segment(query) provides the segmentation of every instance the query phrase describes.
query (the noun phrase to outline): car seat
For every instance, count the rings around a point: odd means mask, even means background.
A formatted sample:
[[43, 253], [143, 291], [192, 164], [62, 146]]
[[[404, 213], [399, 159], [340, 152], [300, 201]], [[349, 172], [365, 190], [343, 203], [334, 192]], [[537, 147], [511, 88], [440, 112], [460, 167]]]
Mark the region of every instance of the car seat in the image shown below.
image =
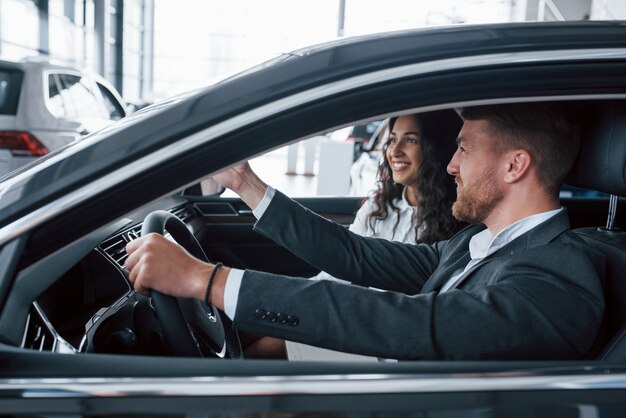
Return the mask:
[[607, 256], [607, 262], [604, 289], [606, 307], [603, 322], [596, 341], [590, 352], [590, 357], [611, 361], [626, 361], [626, 232], [614, 226], [615, 215], [617, 210], [618, 196], [626, 197], [626, 101], [615, 101], [602, 103], [591, 112], [583, 127], [581, 147], [578, 158], [566, 183], [577, 186], [605, 192], [610, 194], [609, 212], [606, 226], [580, 228], [573, 230], [587, 243]]

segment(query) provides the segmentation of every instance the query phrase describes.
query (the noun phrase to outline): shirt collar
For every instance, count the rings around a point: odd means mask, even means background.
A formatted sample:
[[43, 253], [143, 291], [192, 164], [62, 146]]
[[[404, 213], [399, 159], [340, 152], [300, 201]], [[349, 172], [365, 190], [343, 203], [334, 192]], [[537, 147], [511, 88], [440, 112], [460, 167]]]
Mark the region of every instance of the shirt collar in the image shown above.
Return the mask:
[[471, 259], [481, 259], [493, 253], [518, 237], [525, 233], [559, 213], [563, 208], [552, 210], [532, 215], [517, 221], [502, 230], [494, 236], [488, 228], [478, 233], [471, 238], [469, 245]]
[[410, 205], [406, 197], [407, 189], [408, 191], [407, 187], [404, 187], [400, 198], [397, 198], [395, 203], [399, 210], [403, 211], [407, 209], [415, 209], [415, 207]]

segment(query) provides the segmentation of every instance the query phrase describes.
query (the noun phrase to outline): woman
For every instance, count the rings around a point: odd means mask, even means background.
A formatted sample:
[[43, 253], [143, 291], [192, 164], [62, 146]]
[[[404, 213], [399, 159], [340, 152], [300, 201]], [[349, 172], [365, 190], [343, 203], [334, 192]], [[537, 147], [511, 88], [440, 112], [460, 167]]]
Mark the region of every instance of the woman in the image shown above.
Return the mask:
[[[456, 138], [462, 124], [461, 118], [452, 110], [439, 111], [395, 117], [389, 120], [389, 135], [383, 147], [383, 157], [378, 167], [376, 191], [364, 203], [357, 213], [350, 230], [360, 235], [410, 243], [432, 243], [448, 238], [461, 228], [462, 224], [452, 217], [451, 207], [456, 195], [455, 185], [451, 176], [447, 174], [446, 167], [456, 148]], [[314, 277], [318, 279], [333, 279], [329, 274], [323, 272]]]
[[378, 169], [378, 188], [360, 209], [351, 228], [355, 232], [363, 235], [410, 243], [431, 243], [448, 238], [462, 225], [452, 217], [451, 206], [455, 199], [455, 185], [453, 179], [446, 173], [446, 167], [456, 148], [456, 138], [462, 124], [461, 120], [452, 109], [419, 114], [407, 115], [389, 119], [389, 137], [384, 146], [384, 157]]

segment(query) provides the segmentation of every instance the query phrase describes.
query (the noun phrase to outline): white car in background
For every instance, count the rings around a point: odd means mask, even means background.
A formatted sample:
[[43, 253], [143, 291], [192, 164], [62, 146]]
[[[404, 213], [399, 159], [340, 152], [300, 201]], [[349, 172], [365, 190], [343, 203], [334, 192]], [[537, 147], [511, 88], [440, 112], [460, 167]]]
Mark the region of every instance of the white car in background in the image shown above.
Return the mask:
[[0, 177], [53, 150], [80, 138], [126, 116], [127, 110], [120, 95], [112, 85], [96, 74], [82, 71], [69, 67], [54, 65], [44, 61], [26, 60], [16, 62], [0, 60]]

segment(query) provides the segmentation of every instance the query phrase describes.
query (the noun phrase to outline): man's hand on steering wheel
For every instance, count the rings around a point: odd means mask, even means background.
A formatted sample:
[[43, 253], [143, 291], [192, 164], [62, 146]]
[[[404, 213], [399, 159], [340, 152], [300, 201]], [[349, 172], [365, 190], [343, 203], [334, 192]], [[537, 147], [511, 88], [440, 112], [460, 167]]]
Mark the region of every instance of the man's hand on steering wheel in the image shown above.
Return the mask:
[[[141, 237], [127, 244], [126, 250], [129, 255], [125, 262], [125, 266], [130, 272], [129, 277], [136, 290], [147, 295], [148, 290], [155, 290], [168, 295], [179, 298], [192, 298], [204, 300], [205, 293], [210, 275], [215, 265], [196, 259], [179, 245], [156, 233], [152, 233]], [[223, 309], [223, 289], [228, 273], [228, 268], [222, 268], [216, 274], [212, 287], [211, 303], [220, 309]]]

